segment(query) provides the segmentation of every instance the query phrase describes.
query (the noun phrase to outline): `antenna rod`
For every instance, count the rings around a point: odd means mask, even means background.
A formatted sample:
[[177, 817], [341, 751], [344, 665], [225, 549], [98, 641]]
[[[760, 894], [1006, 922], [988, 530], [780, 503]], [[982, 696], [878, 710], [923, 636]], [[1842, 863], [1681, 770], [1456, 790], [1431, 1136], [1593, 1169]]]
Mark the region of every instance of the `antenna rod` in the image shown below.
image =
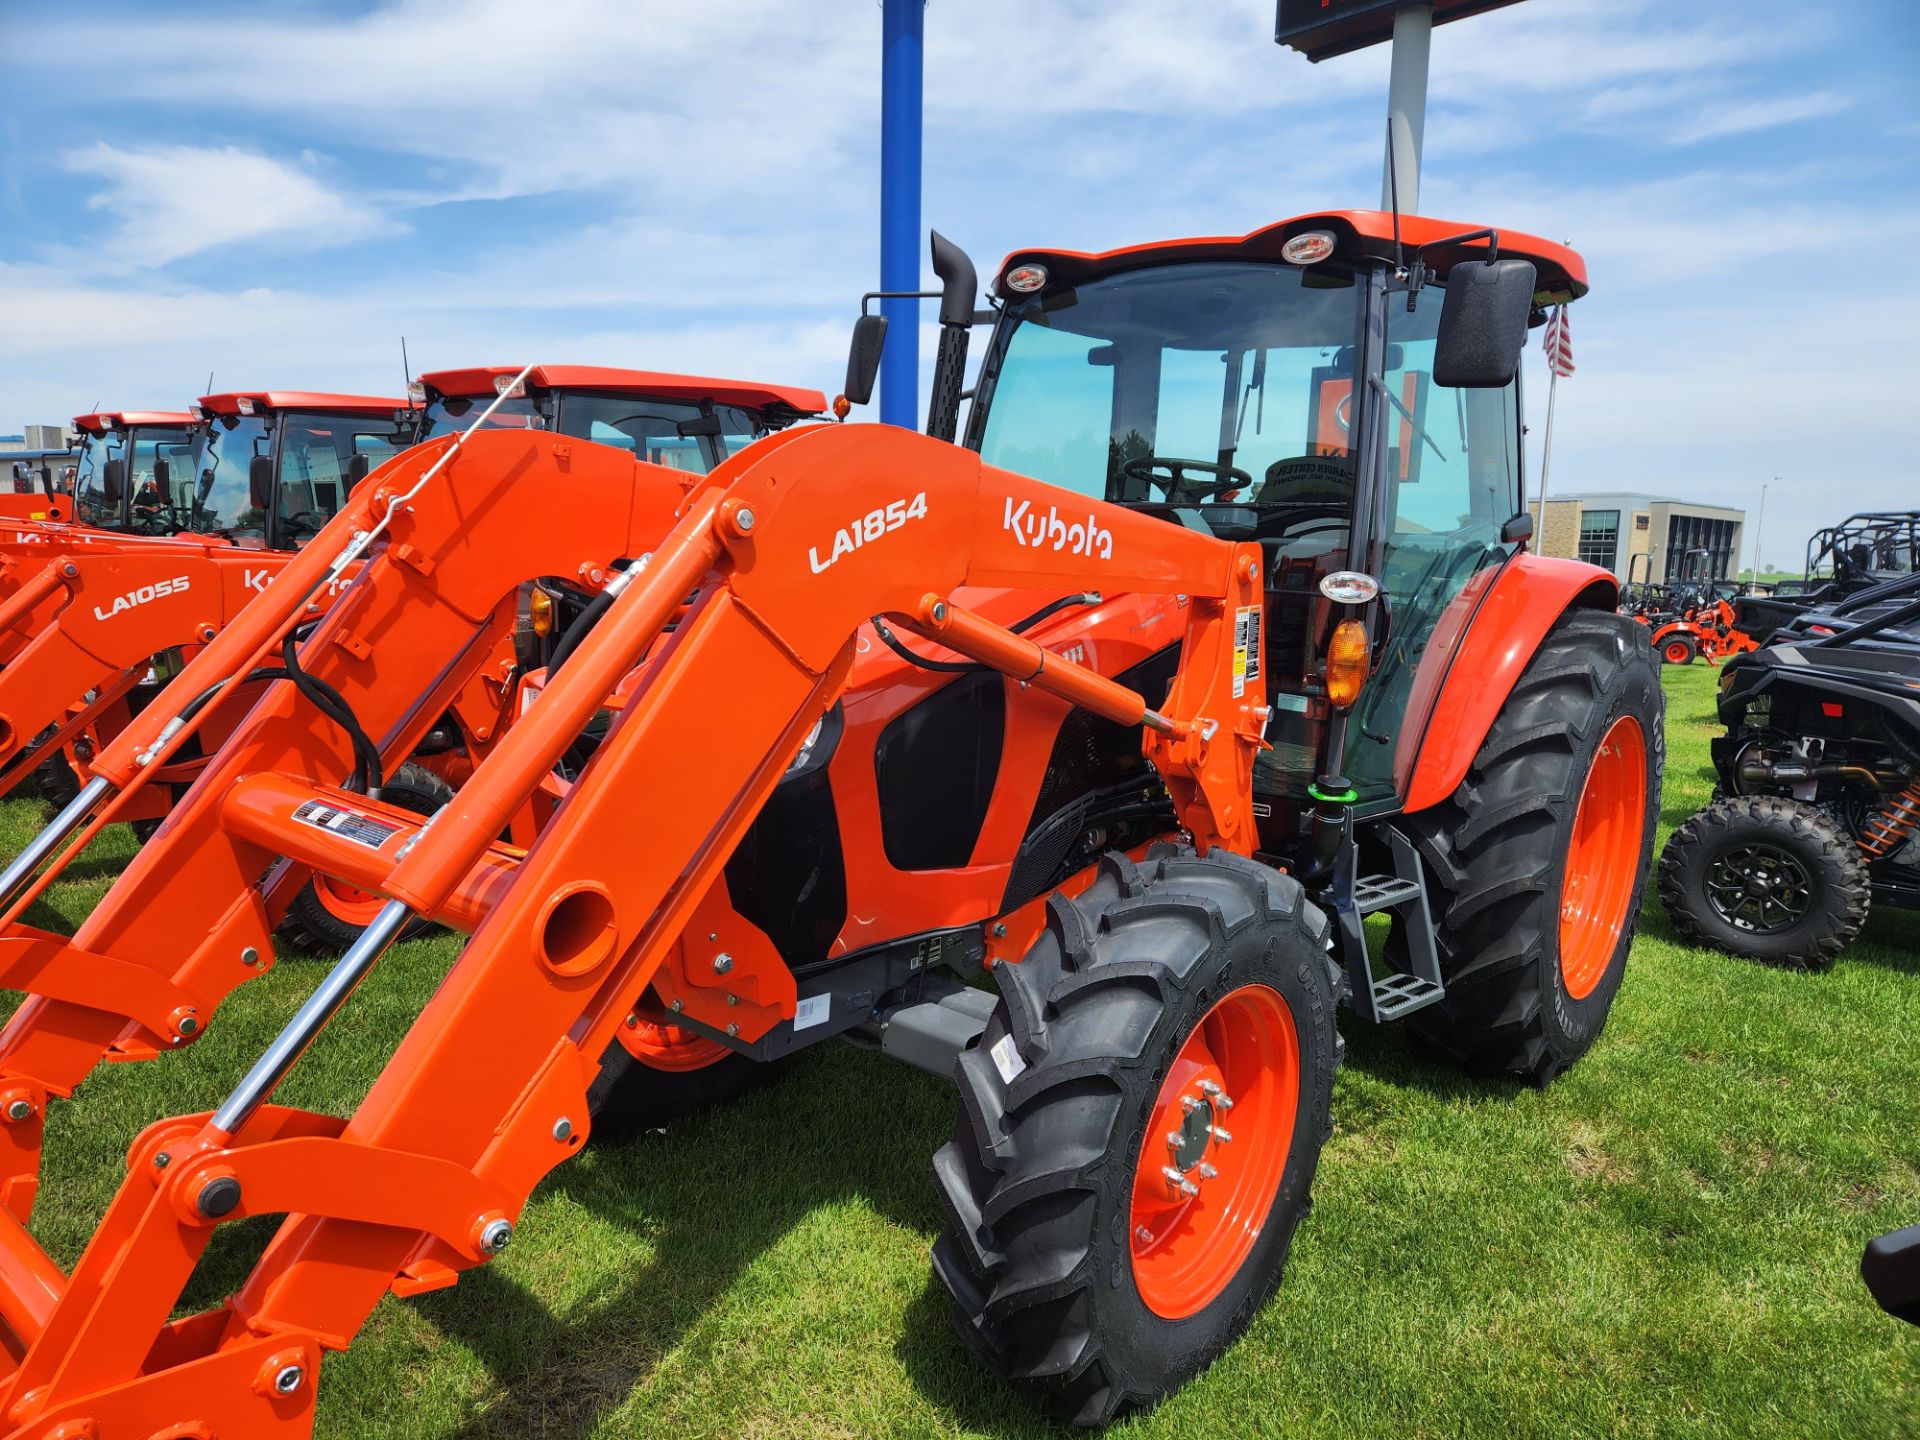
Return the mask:
[[411, 387], [411, 381], [410, 364], [408, 359], [406, 338], [403, 334], [400, 338], [403, 362], [403, 374], [408, 392]]

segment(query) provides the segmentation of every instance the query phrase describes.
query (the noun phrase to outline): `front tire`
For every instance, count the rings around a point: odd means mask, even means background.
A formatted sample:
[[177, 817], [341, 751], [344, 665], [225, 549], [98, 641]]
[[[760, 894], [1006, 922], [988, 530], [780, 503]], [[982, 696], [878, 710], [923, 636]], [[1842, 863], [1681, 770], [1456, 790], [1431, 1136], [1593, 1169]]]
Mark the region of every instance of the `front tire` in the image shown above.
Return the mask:
[[1695, 641], [1689, 635], [1677, 634], [1667, 638], [1661, 645], [1661, 658], [1663, 663], [1675, 665], [1690, 665], [1696, 657], [1697, 649]]
[[1448, 800], [1399, 821], [1423, 855], [1446, 995], [1407, 1022], [1423, 1041], [1470, 1072], [1509, 1074], [1543, 1086], [1596, 1042], [1621, 983], [1650, 867], [1665, 751], [1664, 700], [1645, 628], [1617, 614], [1577, 609], [1564, 614], [1549, 631], [1487, 734], [1467, 775]]
[[1674, 831], [1662, 855], [1659, 880], [1660, 897], [1676, 930], [1689, 940], [1766, 963], [1816, 970], [1827, 969], [1864, 926], [1872, 902], [1869, 869], [1856, 843], [1838, 822], [1815, 806], [1775, 795], [1721, 798]]
[[636, 1012], [603, 1056], [600, 1070], [588, 1092], [587, 1103], [595, 1141], [619, 1143], [651, 1131], [665, 1128], [703, 1110], [732, 1102], [773, 1080], [784, 1066], [784, 1061], [760, 1061], [732, 1050], [726, 1045], [659, 1019], [649, 1019]]
[[1039, 1390], [1055, 1417], [1084, 1426], [1102, 1425], [1127, 1408], [1154, 1403], [1199, 1373], [1240, 1336], [1278, 1284], [1330, 1124], [1330, 1091], [1341, 1045], [1335, 1025], [1336, 969], [1327, 952], [1328, 923], [1292, 879], [1242, 857], [1157, 845], [1142, 866], [1112, 854], [1081, 896], [1049, 900], [1047, 928], [1022, 962], [994, 967], [1003, 996], [979, 1041], [955, 1063], [961, 1101], [954, 1137], [935, 1157], [935, 1178], [949, 1218], [932, 1256], [963, 1340], [1001, 1378]]

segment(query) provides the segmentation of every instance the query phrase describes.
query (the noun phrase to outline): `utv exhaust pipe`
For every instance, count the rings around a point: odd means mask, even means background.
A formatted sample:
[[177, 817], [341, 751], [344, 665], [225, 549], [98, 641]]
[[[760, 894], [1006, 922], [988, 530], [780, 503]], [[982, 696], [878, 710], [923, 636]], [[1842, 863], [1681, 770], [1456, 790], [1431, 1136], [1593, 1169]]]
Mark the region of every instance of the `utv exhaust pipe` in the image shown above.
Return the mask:
[[0, 874], [0, 909], [10, 908], [46, 859], [87, 821], [93, 811], [113, 788], [107, 778], [95, 776], [79, 792]]

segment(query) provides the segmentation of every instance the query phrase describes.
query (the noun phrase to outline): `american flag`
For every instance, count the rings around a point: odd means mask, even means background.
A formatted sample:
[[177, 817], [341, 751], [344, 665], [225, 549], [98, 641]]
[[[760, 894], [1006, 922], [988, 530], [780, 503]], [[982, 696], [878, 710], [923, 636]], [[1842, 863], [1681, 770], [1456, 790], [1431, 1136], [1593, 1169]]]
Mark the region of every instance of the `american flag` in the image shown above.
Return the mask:
[[1555, 377], [1569, 377], [1576, 371], [1572, 356], [1570, 334], [1565, 307], [1561, 305], [1555, 308], [1546, 325], [1543, 338], [1543, 347], [1550, 370]]

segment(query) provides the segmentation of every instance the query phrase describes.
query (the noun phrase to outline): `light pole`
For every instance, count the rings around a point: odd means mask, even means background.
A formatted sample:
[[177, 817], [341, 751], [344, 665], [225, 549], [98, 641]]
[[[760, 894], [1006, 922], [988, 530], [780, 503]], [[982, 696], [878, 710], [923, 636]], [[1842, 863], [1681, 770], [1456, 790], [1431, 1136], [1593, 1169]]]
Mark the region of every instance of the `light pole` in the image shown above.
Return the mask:
[[[1764, 509], [1768, 483], [1763, 481], [1761, 498], [1755, 525], [1753, 561], [1749, 576], [1750, 582], [1757, 583], [1760, 566], [1760, 552], [1761, 532], [1764, 521]], [[1775, 476], [1771, 483], [1778, 483], [1779, 477]]]
[[[907, 293], [921, 289], [921, 256], [924, 244], [920, 231], [921, 196], [924, 0], [884, 0], [883, 15], [881, 174], [881, 290]], [[885, 423], [918, 429], [919, 300], [897, 297], [879, 302], [890, 323], [880, 369], [880, 419]]]
[[1397, 209], [1404, 214], [1419, 214], [1420, 171], [1422, 162], [1431, 37], [1434, 15], [1431, 5], [1420, 4], [1401, 9], [1393, 15], [1389, 98], [1389, 148], [1383, 172], [1382, 209]]

